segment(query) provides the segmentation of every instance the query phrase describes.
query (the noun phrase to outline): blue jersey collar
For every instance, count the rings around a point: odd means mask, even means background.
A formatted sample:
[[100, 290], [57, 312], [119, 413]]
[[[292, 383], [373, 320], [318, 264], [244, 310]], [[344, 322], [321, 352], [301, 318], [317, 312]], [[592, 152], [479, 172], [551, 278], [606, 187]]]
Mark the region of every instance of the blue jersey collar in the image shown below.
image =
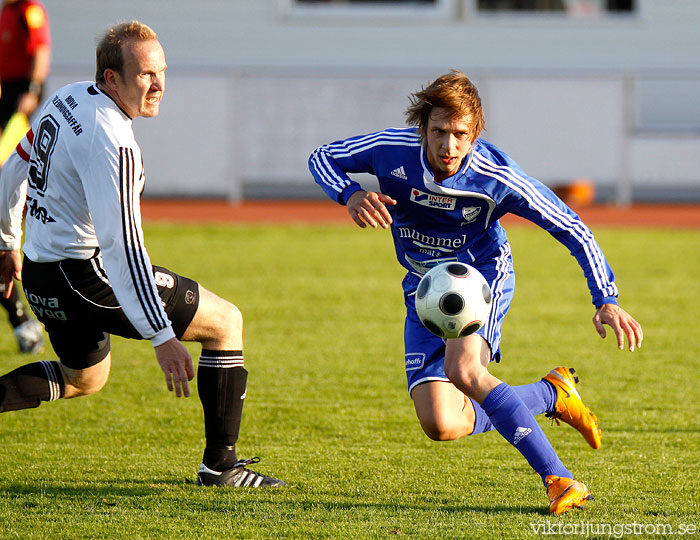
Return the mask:
[[[424, 178], [436, 183], [434, 179], [434, 174], [430, 166], [425, 149], [425, 145], [421, 145], [420, 158], [424, 173]], [[474, 152], [474, 145], [463, 161], [457, 173], [447, 178], [446, 180], [464, 175], [471, 165]]]

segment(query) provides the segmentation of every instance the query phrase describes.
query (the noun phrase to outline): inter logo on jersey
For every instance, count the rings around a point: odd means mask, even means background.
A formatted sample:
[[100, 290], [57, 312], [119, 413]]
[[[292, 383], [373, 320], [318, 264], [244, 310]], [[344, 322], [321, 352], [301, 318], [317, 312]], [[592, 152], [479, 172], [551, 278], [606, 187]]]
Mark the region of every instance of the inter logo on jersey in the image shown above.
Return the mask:
[[456, 198], [437, 195], [423, 192], [417, 189], [412, 189], [410, 199], [411, 201], [421, 205], [433, 208], [445, 210], [454, 210], [456, 205]]

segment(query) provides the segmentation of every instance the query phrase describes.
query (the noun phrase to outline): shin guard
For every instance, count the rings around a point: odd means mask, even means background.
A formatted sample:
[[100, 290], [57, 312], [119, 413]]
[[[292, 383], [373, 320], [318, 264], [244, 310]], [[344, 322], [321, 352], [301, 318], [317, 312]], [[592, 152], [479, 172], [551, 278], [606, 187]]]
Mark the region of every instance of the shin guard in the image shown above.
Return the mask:
[[223, 470], [232, 466], [237, 460], [235, 445], [238, 438], [246, 389], [247, 372], [243, 366], [243, 355], [241, 351], [221, 351], [203, 350], [199, 363], [197, 377], [198, 393], [204, 410], [206, 445], [203, 462], [211, 470]]

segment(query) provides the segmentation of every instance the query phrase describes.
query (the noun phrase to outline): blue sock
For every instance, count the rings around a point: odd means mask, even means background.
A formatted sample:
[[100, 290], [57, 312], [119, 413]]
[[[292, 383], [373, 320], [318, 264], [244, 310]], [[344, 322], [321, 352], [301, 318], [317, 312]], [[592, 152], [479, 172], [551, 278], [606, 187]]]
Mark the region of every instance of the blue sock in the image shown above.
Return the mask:
[[490, 431], [494, 429], [493, 425], [487, 414], [486, 414], [481, 406], [474, 399], [470, 398], [474, 409], [475, 415], [475, 423], [473, 431], [470, 435], [473, 435]]
[[[556, 390], [553, 385], [543, 379], [535, 383], [511, 387], [534, 416], [554, 410], [557, 395]], [[476, 401], [471, 399], [475, 413], [475, 426], [472, 435], [493, 430], [494, 428], [488, 416], [480, 405]]]
[[501, 383], [489, 393], [482, 403], [482, 407], [499, 433], [519, 451], [526, 459], [530, 465], [541, 477], [543, 481], [547, 475], [554, 475], [562, 477], [574, 478], [558, 457], [544, 433], [533, 416], [513, 388], [505, 383]]
[[554, 385], [543, 379], [534, 383], [512, 387], [513, 389], [534, 416], [545, 413], [554, 411], [557, 397], [557, 393]]

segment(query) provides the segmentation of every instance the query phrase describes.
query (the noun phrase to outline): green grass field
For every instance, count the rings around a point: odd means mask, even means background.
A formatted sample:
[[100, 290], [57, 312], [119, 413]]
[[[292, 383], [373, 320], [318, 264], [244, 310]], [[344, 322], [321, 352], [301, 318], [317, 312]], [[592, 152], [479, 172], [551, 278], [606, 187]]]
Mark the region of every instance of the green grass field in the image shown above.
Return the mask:
[[[240, 307], [246, 318], [246, 365], [250, 373], [238, 454], [263, 458], [256, 469], [288, 481], [289, 487], [278, 490], [201, 489], [193, 485], [203, 446], [203, 422], [198, 397], [178, 400], [168, 392], [149, 344], [114, 338], [112, 376], [100, 394], [0, 415], [0, 539], [252, 538], [405, 539], [575, 538], [588, 530], [587, 538], [662, 538], [685, 530], [700, 535], [700, 365], [699, 308], [700, 231], [594, 229], [616, 273], [622, 305], [645, 326], [644, 348], [633, 353], [617, 351], [612, 339], [600, 340], [590, 321], [593, 311], [581, 271], [564, 248], [539, 229], [518, 226], [509, 230], [518, 276], [516, 297], [504, 328], [503, 363], [491, 367], [494, 374], [512, 384], [531, 383], [559, 364], [577, 368], [583, 397], [599, 417], [604, 435], [603, 448], [593, 452], [578, 433], [566, 425], [557, 426], [542, 418], [542, 425], [563, 461], [597, 496], [585, 510], [550, 518], [543, 486], [518, 453], [494, 432], [447, 443], [434, 443], [422, 434], [407, 393], [403, 368], [401, 270], [395, 261], [389, 233], [346, 226], [147, 226], [147, 241], [152, 260], [193, 278]], [[28, 360], [17, 353], [8, 323], [0, 336], [0, 373], [5, 373]], [[39, 359], [52, 359], [49, 349]]]

